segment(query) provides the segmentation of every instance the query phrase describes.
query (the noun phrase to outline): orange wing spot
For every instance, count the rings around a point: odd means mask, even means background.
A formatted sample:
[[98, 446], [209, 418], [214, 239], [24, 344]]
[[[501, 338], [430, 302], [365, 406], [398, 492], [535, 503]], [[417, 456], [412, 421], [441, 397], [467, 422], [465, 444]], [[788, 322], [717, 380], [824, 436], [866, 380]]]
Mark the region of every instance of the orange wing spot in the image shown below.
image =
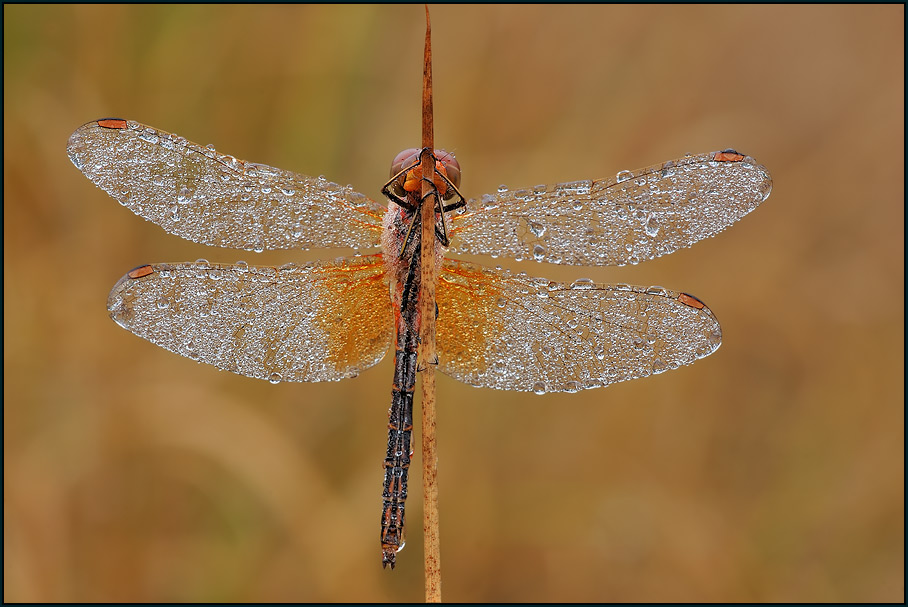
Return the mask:
[[744, 160], [745, 156], [732, 149], [728, 149], [720, 152], [716, 152], [713, 157], [713, 160], [720, 162], [740, 162]]
[[127, 121], [123, 119], [111, 118], [106, 119], [101, 119], [97, 121], [98, 126], [105, 128], [116, 129], [123, 129], [127, 128]]
[[391, 322], [390, 304], [387, 284], [384, 277], [381, 255], [363, 257], [359, 263], [349, 260], [343, 265], [325, 267], [313, 272], [312, 276], [320, 295], [312, 300], [316, 307], [314, 315], [318, 338], [330, 341], [328, 361], [337, 368], [349, 368], [362, 359], [363, 349], [373, 350], [375, 341], [381, 339]]
[[697, 309], [702, 309], [706, 307], [704, 303], [697, 298], [691, 295], [684, 293], [680, 293], [678, 297], [678, 301], [684, 304]]
[[154, 268], [150, 265], [145, 265], [136, 268], [127, 273], [127, 276], [132, 279], [136, 279], [144, 277], [154, 273]]
[[457, 367], [470, 367], [484, 371], [488, 363], [489, 347], [488, 342], [496, 340], [505, 330], [504, 312], [500, 306], [506, 291], [513, 297], [512, 289], [496, 276], [477, 268], [455, 265], [444, 267], [440, 273], [437, 291], [438, 318], [437, 327], [437, 349], [447, 357], [451, 365]]

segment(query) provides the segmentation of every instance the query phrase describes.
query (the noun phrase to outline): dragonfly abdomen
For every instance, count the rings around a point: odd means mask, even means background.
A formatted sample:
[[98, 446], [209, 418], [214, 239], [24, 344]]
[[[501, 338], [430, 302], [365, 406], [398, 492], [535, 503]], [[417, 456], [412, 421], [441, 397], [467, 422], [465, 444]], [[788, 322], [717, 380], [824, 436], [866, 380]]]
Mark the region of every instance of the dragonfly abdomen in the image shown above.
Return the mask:
[[407, 495], [408, 476], [411, 456], [411, 442], [413, 422], [413, 398], [415, 383], [417, 356], [415, 348], [395, 351], [395, 374], [389, 418], [388, 448], [384, 463], [385, 473], [383, 485], [383, 497], [381, 541], [383, 556], [383, 566], [390, 564], [394, 568], [396, 554], [404, 545], [405, 502]]
[[408, 264], [402, 262], [397, 265], [391, 284], [396, 330], [395, 367], [391, 404], [389, 411], [389, 424], [387, 453], [384, 461], [383, 502], [381, 526], [382, 564], [394, 567], [396, 554], [405, 544], [404, 533], [405, 505], [410, 461], [413, 420], [413, 399], [416, 381], [419, 326], [419, 247], [415, 246]]

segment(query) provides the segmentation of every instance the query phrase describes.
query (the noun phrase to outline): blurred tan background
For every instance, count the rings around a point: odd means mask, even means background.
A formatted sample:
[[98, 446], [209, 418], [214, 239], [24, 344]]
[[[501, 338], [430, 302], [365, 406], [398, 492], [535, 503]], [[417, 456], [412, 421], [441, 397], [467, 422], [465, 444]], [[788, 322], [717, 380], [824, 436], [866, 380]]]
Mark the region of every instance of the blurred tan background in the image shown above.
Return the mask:
[[[552, 279], [659, 284], [698, 295], [724, 324], [724, 346], [713, 356], [681, 370], [600, 390], [549, 396], [479, 390], [439, 377], [439, 428], [443, 597], [451, 601], [903, 601], [904, 595], [904, 6], [433, 6], [436, 143], [456, 153], [464, 169], [463, 190], [471, 198], [497, 189], [605, 176], [698, 152], [735, 147], [769, 167], [775, 184], [769, 201], [726, 233], [668, 257], [627, 268], [566, 268], [527, 262], [509, 266]], [[272, 385], [203, 367], [138, 339], [108, 320], [106, 295], [120, 275], [141, 263], [198, 259], [266, 264], [336, 256], [346, 251], [251, 253], [212, 249], [181, 240], [128, 212], [80, 175], [64, 153], [69, 133], [88, 120], [110, 116], [132, 118], [243, 158], [337, 181], [377, 198], [394, 154], [419, 142], [419, 104], [424, 18], [421, 6], [104, 6], [4, 6], [4, 600], [15, 601], [420, 601], [422, 597], [421, 483], [416, 472], [409, 507], [409, 541], [393, 574], [379, 567], [380, 484], [392, 368], [389, 359], [355, 379], [333, 384]]]

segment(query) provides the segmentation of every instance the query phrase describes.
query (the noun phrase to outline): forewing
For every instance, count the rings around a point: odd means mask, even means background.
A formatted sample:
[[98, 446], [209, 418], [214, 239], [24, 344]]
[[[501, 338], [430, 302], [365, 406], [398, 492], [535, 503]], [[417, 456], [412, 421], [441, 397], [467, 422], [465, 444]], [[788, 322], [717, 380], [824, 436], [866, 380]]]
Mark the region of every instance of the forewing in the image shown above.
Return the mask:
[[72, 133], [67, 148], [70, 159], [91, 181], [136, 214], [159, 225], [172, 234], [202, 244], [248, 250], [324, 247], [370, 247], [379, 244], [383, 207], [351, 189], [331, 182], [237, 159], [171, 134], [131, 121], [119, 119], [105, 119], [87, 123]]
[[613, 178], [583, 181], [515, 190], [504, 190], [468, 202], [466, 213], [452, 217], [453, 252], [510, 257], [575, 265], [625, 265], [668, 254], [718, 233], [752, 211], [770, 195], [772, 182], [767, 170], [748, 157], [731, 150], [682, 158], [633, 172], [623, 171]]
[[113, 320], [135, 334], [173, 352], [233, 373], [274, 381], [334, 381], [353, 376], [380, 361], [390, 345], [392, 330], [389, 294], [380, 254], [297, 266], [290, 264], [278, 268], [212, 264], [206, 262], [147, 265], [132, 270], [115, 285], [108, 298], [108, 310]]
[[721, 327], [710, 310], [694, 297], [656, 287], [596, 284], [584, 279], [568, 285], [453, 260], [445, 260], [437, 288], [437, 347], [440, 371], [471, 385], [508, 390], [544, 392], [572, 392], [655, 374], [691, 363], [714, 352], [721, 343]]

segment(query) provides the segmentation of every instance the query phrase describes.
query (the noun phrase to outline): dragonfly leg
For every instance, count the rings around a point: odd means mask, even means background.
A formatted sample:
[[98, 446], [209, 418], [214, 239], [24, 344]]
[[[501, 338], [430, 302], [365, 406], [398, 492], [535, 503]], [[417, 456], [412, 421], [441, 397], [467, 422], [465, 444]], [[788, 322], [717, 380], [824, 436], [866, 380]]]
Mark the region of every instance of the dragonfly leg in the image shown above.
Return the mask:
[[455, 184], [445, 175], [436, 169], [436, 174], [440, 176], [447, 186], [454, 191], [458, 199], [454, 202], [448, 205], [443, 206], [443, 212], [449, 212], [465, 206], [467, 205], [465, 199]]
[[405, 176], [407, 172], [420, 165], [422, 152], [421, 152], [417, 162], [406, 167], [401, 170], [385, 183], [381, 190], [382, 194], [400, 206], [409, 211], [415, 211], [418, 205], [415, 205], [404, 197], [398, 195], [391, 189], [400, 177]]

